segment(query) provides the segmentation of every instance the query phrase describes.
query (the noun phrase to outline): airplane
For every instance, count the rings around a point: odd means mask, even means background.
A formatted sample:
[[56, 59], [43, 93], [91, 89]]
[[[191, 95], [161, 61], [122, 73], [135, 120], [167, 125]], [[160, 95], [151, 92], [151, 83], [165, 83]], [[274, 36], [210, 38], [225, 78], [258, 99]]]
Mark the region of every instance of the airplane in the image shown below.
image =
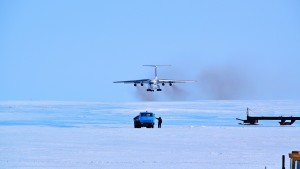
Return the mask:
[[162, 90], [159, 84], [163, 85], [161, 86], [166, 86], [164, 85], [169, 84], [169, 86], [172, 86], [174, 82], [175, 83], [182, 83], [191, 82], [195, 82], [197, 81], [189, 80], [181, 80], [163, 79], [159, 79], [157, 73], [157, 68], [161, 66], [172, 66], [170, 65], [144, 65], [142, 66], [154, 67], [155, 69], [155, 76], [153, 80], [149, 79], [130, 80], [126, 81], [116, 81], [113, 83], [119, 83], [130, 84], [134, 84], [132, 85], [137, 86], [139, 83], [142, 86], [144, 86], [144, 84], [148, 84], [148, 87], [146, 91], [153, 92], [156, 90], [157, 91], [162, 91]]

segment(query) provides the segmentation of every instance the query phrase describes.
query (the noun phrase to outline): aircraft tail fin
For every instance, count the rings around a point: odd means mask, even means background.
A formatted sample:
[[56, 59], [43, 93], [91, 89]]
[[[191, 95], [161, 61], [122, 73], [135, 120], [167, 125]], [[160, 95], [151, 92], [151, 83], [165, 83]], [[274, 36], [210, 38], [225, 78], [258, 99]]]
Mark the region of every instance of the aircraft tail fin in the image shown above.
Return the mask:
[[142, 66], [155, 67], [155, 78], [157, 78], [157, 67], [166, 66], [172, 66], [170, 65], [144, 65]]

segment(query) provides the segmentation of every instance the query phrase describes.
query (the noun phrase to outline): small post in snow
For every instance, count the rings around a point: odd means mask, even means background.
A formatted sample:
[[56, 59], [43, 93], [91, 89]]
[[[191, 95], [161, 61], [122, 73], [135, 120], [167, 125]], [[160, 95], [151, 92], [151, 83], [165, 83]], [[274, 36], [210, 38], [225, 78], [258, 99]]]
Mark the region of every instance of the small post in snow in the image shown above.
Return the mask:
[[285, 155], [282, 155], [282, 169], [285, 169]]

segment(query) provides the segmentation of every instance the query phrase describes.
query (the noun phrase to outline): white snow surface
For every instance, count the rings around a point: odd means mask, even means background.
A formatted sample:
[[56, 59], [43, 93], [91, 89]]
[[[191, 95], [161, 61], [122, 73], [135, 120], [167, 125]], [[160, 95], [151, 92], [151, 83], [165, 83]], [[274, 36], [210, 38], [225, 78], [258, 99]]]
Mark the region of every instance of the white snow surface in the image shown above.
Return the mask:
[[[295, 150], [300, 150], [299, 121], [291, 126], [279, 126], [277, 122], [260, 122], [261, 125], [253, 126], [238, 125], [239, 122], [235, 120], [236, 117], [245, 118], [245, 111], [248, 106], [252, 110], [251, 115], [268, 115], [299, 116], [300, 101], [199, 101], [197, 102], [172, 102], [108, 103], [58, 102], [0, 102], [0, 169], [17, 169], [21, 168], [32, 169], [41, 168], [46, 169], [59, 168], [102, 169], [153, 168], [164, 169], [168, 168], [177, 169], [209, 168], [216, 169], [232, 169], [239, 168], [248, 169], [281, 168], [281, 156], [286, 155], [286, 168], [288, 168], [288, 153]], [[141, 111], [152, 111], [163, 118], [163, 128], [146, 129], [148, 128], [134, 129], [132, 118]]]

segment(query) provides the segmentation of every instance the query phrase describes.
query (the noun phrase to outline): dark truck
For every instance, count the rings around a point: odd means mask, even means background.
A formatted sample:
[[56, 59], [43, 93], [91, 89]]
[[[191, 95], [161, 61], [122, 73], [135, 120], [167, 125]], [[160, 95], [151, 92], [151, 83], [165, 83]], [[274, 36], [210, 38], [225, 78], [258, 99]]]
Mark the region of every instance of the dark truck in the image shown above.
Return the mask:
[[134, 128], [142, 128], [140, 127], [154, 128], [155, 122], [155, 114], [151, 112], [147, 112], [147, 111], [145, 112], [140, 112], [139, 115], [133, 118], [134, 122]]

